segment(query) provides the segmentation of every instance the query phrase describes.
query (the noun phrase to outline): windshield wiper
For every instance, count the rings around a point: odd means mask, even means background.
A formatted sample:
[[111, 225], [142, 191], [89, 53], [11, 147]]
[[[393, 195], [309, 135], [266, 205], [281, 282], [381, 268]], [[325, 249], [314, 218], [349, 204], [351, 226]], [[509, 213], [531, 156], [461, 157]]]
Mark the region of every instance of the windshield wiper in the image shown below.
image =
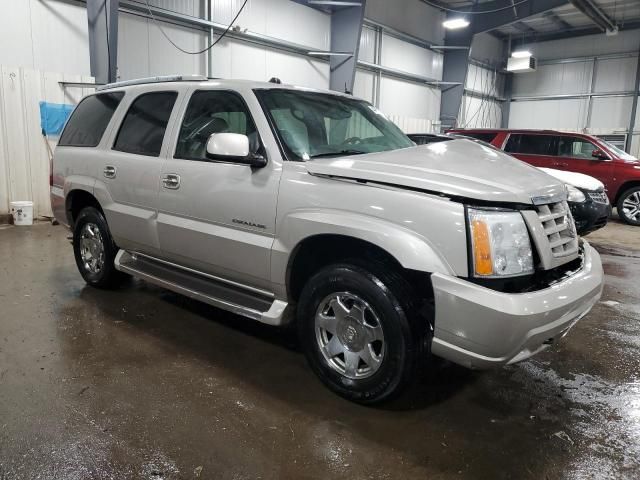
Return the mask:
[[344, 150], [317, 154], [309, 157], [311, 159], [326, 157], [334, 156], [349, 155], [365, 154], [367, 152], [356, 150], [346, 149]]

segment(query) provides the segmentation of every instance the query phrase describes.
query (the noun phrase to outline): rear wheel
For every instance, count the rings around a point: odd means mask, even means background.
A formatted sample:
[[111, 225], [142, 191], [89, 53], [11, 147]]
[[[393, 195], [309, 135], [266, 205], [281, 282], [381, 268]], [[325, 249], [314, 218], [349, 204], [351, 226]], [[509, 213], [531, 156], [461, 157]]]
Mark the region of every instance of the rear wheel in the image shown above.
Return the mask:
[[625, 223], [636, 226], [640, 226], [640, 185], [629, 189], [622, 193], [617, 202], [617, 210], [620, 217]]
[[89, 285], [99, 288], [110, 288], [116, 286], [127, 276], [115, 269], [114, 260], [118, 250], [111, 236], [105, 219], [102, 213], [94, 207], [86, 207], [79, 213], [74, 226], [73, 241], [74, 255], [78, 269], [84, 279]]
[[365, 268], [353, 263], [342, 263], [326, 267], [311, 278], [303, 289], [298, 306], [298, 326], [300, 341], [311, 368], [331, 390], [350, 400], [366, 404], [377, 403], [394, 397], [411, 383], [426, 352], [423, 348], [425, 336], [429, 334], [426, 320], [413, 318], [414, 312], [409, 285], [400, 275], [369, 265]]

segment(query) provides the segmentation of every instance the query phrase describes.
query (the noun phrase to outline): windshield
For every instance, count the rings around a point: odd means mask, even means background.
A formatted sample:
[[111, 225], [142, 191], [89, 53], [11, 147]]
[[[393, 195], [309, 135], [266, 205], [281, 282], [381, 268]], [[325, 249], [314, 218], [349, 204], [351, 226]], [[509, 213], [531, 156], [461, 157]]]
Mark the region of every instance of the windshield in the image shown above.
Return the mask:
[[320, 93], [281, 89], [255, 90], [266, 113], [270, 118], [282, 145], [291, 160], [307, 160], [315, 158], [370, 153], [412, 147], [413, 143], [400, 129], [369, 103], [348, 97]]
[[624, 160], [633, 161], [637, 160], [637, 158], [629, 154], [623, 150], [608, 142], [604, 140], [600, 139], [600, 141], [604, 144], [614, 153], [621, 159]]

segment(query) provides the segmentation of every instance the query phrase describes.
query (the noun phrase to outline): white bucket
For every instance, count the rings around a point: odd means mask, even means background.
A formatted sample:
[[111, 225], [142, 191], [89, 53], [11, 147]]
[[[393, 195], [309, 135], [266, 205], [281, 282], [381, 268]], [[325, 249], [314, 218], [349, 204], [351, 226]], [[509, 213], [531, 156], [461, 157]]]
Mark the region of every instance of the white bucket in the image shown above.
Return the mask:
[[13, 217], [13, 223], [18, 226], [25, 226], [33, 224], [33, 201], [11, 201], [10, 204], [10, 210]]

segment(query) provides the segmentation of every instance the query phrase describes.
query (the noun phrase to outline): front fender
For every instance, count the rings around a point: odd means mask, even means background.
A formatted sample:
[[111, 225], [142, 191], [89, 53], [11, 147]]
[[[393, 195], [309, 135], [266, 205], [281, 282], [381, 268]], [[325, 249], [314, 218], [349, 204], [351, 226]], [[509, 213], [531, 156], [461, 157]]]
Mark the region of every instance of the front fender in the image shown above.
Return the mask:
[[405, 268], [425, 272], [455, 275], [454, 270], [432, 244], [424, 237], [397, 224], [378, 218], [336, 210], [311, 209], [293, 212], [283, 219], [279, 229], [283, 233], [274, 243], [272, 254], [272, 279], [274, 283], [284, 285], [286, 280], [286, 271], [290, 256], [300, 242], [313, 236], [329, 234], [346, 236], [366, 241], [377, 246], [390, 254]]

